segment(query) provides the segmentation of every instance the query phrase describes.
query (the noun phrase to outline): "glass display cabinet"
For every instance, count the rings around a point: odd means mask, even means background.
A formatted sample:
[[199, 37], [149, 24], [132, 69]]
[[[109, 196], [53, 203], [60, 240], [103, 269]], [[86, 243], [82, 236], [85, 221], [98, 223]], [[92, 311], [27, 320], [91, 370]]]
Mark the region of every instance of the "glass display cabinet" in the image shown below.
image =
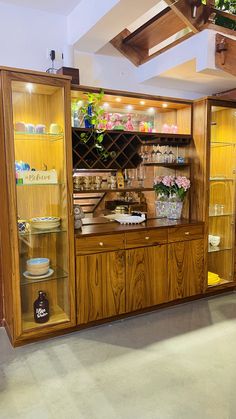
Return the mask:
[[[13, 341], [32, 335], [42, 334], [51, 331], [73, 326], [75, 319], [73, 299], [74, 289], [74, 262], [73, 239], [72, 175], [70, 137], [70, 123], [67, 111], [70, 85], [69, 81], [55, 77], [22, 74], [11, 72], [3, 72], [3, 89], [5, 116], [5, 138], [9, 145], [6, 149], [7, 179], [9, 190], [9, 202], [13, 267], [12, 278], [13, 283], [12, 290], [12, 307], [15, 312], [15, 323], [10, 331]], [[34, 304], [38, 297], [41, 290], [43, 294], [43, 301], [47, 300], [49, 305], [47, 309], [50, 313], [45, 313], [44, 302], [37, 310]]]
[[209, 209], [208, 240], [208, 286], [211, 287], [229, 283], [235, 281], [234, 275], [235, 253], [235, 211], [236, 195], [235, 196], [236, 179], [236, 108], [232, 108], [230, 104], [225, 103], [224, 106], [220, 106], [216, 104], [211, 106], [210, 150]]

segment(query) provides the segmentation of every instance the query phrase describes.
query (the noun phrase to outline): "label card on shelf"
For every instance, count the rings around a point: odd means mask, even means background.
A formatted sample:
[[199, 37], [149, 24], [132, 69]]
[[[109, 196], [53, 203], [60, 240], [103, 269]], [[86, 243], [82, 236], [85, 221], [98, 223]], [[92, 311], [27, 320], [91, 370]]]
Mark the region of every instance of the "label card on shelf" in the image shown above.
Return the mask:
[[16, 174], [17, 181], [21, 180], [22, 181], [18, 183], [27, 184], [48, 184], [57, 184], [58, 182], [57, 174], [56, 170], [52, 170], [48, 171], [17, 171]]

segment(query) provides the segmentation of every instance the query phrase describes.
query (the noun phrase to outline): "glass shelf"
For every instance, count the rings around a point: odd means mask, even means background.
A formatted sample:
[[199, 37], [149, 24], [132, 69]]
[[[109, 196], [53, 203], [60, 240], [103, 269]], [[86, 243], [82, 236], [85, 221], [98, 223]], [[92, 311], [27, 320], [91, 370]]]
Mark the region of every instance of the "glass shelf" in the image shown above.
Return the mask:
[[236, 179], [232, 178], [229, 178], [217, 177], [211, 177], [210, 180], [210, 182], [215, 182], [213, 181], [218, 182], [228, 182], [226, 181], [232, 182]]
[[209, 218], [216, 217], [221, 217], [234, 216], [234, 214], [232, 213], [225, 213], [221, 214], [209, 214]]
[[212, 147], [216, 146], [215, 147], [221, 146], [225, 147], [223, 146], [235, 146], [236, 144], [235, 142], [231, 142], [217, 141], [211, 141], [211, 145]]
[[230, 251], [233, 249], [230, 247], [223, 248], [219, 247], [208, 246], [208, 253], [213, 253], [217, 252]]
[[43, 187], [50, 186], [59, 186], [64, 185], [66, 184], [60, 182], [58, 183], [46, 183], [30, 184], [16, 184], [17, 187], [32, 187], [45, 186]]
[[221, 279], [218, 283], [210, 285], [208, 283], [208, 288], [216, 287], [222, 285], [229, 284], [233, 284], [233, 281], [225, 280], [226, 279]]
[[24, 237], [28, 237], [32, 235], [50, 234], [57, 233], [55, 234], [67, 232], [67, 230], [55, 229], [43, 230], [39, 230], [35, 229], [27, 232], [19, 232], [19, 236], [20, 238]]
[[14, 134], [15, 140], [31, 140], [36, 141], [34, 140], [52, 141], [64, 140], [64, 135], [63, 133], [59, 134], [43, 133], [35, 133], [21, 132], [15, 131]]
[[23, 276], [23, 272], [21, 275], [21, 285], [23, 286], [37, 283], [41, 283], [45, 282], [52, 281], [68, 277], [68, 273], [66, 272], [62, 269], [58, 267], [53, 267], [52, 265], [52, 269], [54, 270], [54, 273], [49, 277], [42, 279], [28, 279]]

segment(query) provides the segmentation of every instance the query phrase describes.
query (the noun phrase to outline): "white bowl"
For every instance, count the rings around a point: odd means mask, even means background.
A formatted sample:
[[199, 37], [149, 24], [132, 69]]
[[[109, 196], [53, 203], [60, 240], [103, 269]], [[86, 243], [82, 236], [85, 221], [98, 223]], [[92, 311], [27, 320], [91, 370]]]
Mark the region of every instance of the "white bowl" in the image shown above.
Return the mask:
[[33, 275], [42, 275], [48, 272], [49, 268], [50, 260], [47, 258], [32, 258], [28, 260], [27, 260], [26, 264], [28, 272]]

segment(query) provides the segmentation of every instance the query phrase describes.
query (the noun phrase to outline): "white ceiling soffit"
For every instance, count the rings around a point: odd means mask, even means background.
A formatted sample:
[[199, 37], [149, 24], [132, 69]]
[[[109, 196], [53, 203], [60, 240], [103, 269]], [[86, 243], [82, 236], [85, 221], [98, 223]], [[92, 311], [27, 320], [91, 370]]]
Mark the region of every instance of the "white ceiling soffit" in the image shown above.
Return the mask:
[[134, 22], [146, 13], [160, 2], [160, 0], [147, 0], [143, 1], [139, 0], [81, 0], [80, 4], [78, 5], [68, 17], [68, 29], [69, 43], [73, 45], [78, 50], [90, 53], [96, 53], [125, 28], [129, 27]]
[[150, 9], [145, 13], [129, 25], [127, 27], [128, 30], [132, 33], [159, 13], [163, 10], [168, 7], [167, 3], [163, 0], [160, 0], [155, 6]]
[[15, 5], [15, 6], [31, 8], [36, 9], [47, 12], [64, 15], [68, 15], [81, 1], [82, 0], [2, 0], [0, 1], [9, 5]]
[[174, 89], [188, 90], [205, 94], [210, 94], [236, 87], [236, 77], [232, 76], [227, 73], [220, 70], [215, 67], [215, 40], [216, 32], [212, 30], [205, 30], [184, 41], [180, 44], [159, 55], [148, 62], [135, 69], [136, 75], [140, 83], [156, 86], [167, 86]]

